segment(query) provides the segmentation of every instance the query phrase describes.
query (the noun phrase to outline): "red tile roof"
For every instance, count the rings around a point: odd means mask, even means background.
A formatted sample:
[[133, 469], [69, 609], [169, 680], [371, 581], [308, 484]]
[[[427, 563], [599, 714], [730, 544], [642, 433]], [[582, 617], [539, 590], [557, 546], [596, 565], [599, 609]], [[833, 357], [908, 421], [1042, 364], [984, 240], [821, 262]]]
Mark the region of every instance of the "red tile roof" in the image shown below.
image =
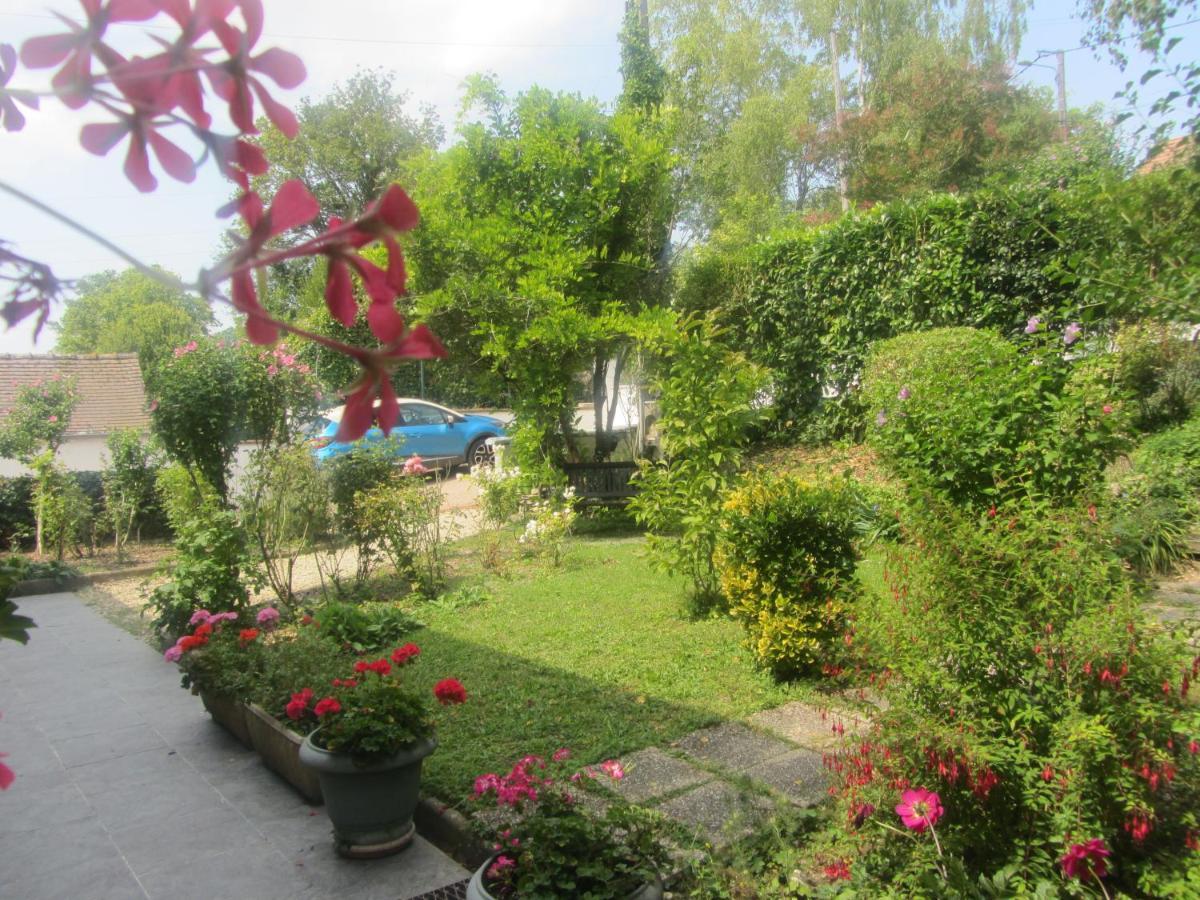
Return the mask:
[[1184, 135], [1169, 140], [1153, 150], [1146, 160], [1137, 169], [1137, 174], [1146, 174], [1173, 166], [1181, 166], [1187, 163], [1195, 151], [1194, 140], [1190, 135]]
[[79, 399], [67, 431], [68, 435], [103, 435], [120, 428], [133, 427], [148, 430], [150, 419], [137, 354], [103, 354], [99, 355], [0, 355], [0, 413], [6, 413], [13, 404], [18, 387], [47, 380], [56, 374], [75, 378]]

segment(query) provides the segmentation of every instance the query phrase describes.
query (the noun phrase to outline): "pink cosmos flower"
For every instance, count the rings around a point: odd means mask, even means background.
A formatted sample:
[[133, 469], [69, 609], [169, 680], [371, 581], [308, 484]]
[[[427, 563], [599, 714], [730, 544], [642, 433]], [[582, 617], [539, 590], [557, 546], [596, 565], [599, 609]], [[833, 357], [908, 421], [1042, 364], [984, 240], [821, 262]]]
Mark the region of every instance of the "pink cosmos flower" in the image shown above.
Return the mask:
[[1066, 877], [1085, 880], [1089, 877], [1102, 878], [1107, 874], [1106, 858], [1112, 854], [1106, 847], [1103, 839], [1092, 839], [1083, 844], [1073, 844], [1059, 862]]
[[922, 832], [937, 822], [944, 813], [938, 793], [921, 788], [903, 791], [901, 803], [895, 807], [895, 811], [901, 818], [905, 826], [917, 832]]

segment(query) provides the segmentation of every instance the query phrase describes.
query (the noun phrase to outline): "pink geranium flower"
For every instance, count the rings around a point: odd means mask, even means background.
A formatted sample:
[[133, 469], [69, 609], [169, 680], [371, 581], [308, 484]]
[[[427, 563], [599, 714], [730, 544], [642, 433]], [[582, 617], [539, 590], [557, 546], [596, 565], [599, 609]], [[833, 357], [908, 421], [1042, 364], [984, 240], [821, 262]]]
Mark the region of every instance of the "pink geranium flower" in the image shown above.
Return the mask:
[[903, 791], [901, 803], [895, 807], [895, 811], [901, 818], [905, 826], [917, 832], [922, 832], [937, 822], [944, 813], [938, 794], [922, 788]]

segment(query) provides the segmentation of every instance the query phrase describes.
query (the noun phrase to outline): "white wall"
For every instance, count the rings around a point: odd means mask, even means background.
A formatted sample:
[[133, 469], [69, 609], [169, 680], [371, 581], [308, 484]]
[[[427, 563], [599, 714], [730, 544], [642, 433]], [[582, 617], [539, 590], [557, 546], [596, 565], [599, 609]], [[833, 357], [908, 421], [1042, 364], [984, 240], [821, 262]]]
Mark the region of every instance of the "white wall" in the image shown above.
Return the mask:
[[[106, 437], [102, 435], [69, 436], [60, 448], [58, 456], [61, 464], [71, 471], [98, 471], [103, 469], [106, 456]], [[0, 458], [0, 477], [11, 477], [16, 475], [29, 474], [29, 469], [14, 460]]]

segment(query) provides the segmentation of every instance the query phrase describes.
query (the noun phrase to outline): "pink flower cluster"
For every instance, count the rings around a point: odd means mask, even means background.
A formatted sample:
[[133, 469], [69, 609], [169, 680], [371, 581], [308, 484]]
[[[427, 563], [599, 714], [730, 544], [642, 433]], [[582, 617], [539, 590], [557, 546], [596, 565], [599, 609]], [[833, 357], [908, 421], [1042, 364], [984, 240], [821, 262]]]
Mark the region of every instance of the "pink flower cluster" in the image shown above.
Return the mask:
[[[478, 799], [494, 793], [498, 806], [519, 807], [525, 800], [537, 802], [539, 790], [550, 788], [555, 784], [554, 779], [544, 774], [547, 767], [546, 761], [541, 756], [527, 755], [517, 762], [507, 774], [503, 776], [491, 773], [478, 776], [474, 783], [474, 796]], [[620, 761], [610, 759], [595, 767], [589, 766], [572, 774], [570, 782], [579, 782], [586, 778], [595, 778], [601, 772], [614, 780], [622, 780], [626, 774]], [[554, 762], [564, 761], [570, 757], [570, 749], [563, 747], [551, 755]]]
[[166, 650], [163, 655], [166, 661], [175, 663], [179, 662], [185, 652], [203, 646], [207, 643], [209, 636], [225, 622], [236, 622], [238, 615], [234, 612], [228, 612], [213, 614], [205, 609], [199, 609], [194, 612], [189, 621], [189, 626], [194, 629], [192, 634], [180, 636], [174, 645]]
[[[357, 217], [345, 222], [333, 216], [321, 234], [280, 247], [278, 236], [311, 223], [321, 210], [314, 196], [296, 179], [280, 184], [269, 206], [251, 186], [251, 178], [265, 174], [270, 166], [260, 147], [245, 139], [257, 133], [256, 106], [289, 139], [299, 132], [296, 116], [271, 96], [266, 81], [287, 89], [296, 88], [307, 76], [301, 59], [279, 47], [255, 51], [263, 32], [263, 0], [82, 0], [82, 20], [59, 16], [66, 30], [25, 40], [19, 62], [31, 69], [57, 69], [50, 81], [53, 94], [71, 110], [89, 106], [109, 120], [84, 124], [79, 139], [85, 151], [102, 157], [124, 144], [124, 174], [142, 192], [154, 191], [158, 184], [150, 160], [177, 181], [193, 182], [198, 162], [210, 157], [239, 192], [218, 214], [240, 216], [246, 234], [234, 249], [188, 285], [207, 300], [225, 302], [246, 315], [246, 335], [256, 344], [273, 344], [283, 331], [301, 335], [354, 359], [363, 372], [349, 392], [337, 439], [347, 441], [360, 437], [372, 423], [375, 397], [379, 398], [378, 422], [386, 434], [398, 420], [398, 404], [388, 376], [399, 359], [444, 357], [445, 349], [424, 325], [409, 329], [394, 302], [406, 289], [406, 265], [395, 235], [417, 226], [417, 207], [396, 184]], [[359, 316], [351, 278], [356, 276], [369, 300], [365, 321], [382, 346], [377, 349], [354, 347], [273, 318], [258, 299], [254, 272], [290, 258], [327, 259], [326, 305], [331, 316], [349, 328]], [[51, 303], [62, 301], [63, 287], [48, 267], [0, 248], [0, 266], [11, 289], [0, 311], [9, 327], [35, 314], [40, 328], [48, 319]], [[0, 44], [0, 120], [7, 131], [21, 130], [26, 118], [17, 104], [37, 109], [37, 92], [8, 85], [17, 69], [17, 53], [11, 45]], [[122, 53], [112, 41], [112, 24], [148, 22], [144, 43], [162, 49], [147, 56]], [[211, 129], [210, 95], [224, 105], [237, 133], [221, 135]], [[360, 254], [364, 246], [377, 243], [386, 248], [386, 268]], [[174, 141], [191, 137], [198, 144], [192, 153]], [[196, 349], [191, 345], [176, 350], [177, 357]]]
[[198, 344], [194, 339], [185, 345], [174, 348], [173, 353], [174, 358], [178, 359], [198, 349]]
[[257, 614], [256, 619], [257, 624], [264, 630], [271, 630], [277, 626], [280, 619], [280, 614], [278, 610], [272, 607], [268, 607], [263, 609]]
[[403, 475], [422, 475], [427, 474], [429, 470], [423, 465], [423, 460], [416, 454], [414, 454], [405, 461], [402, 470]]

